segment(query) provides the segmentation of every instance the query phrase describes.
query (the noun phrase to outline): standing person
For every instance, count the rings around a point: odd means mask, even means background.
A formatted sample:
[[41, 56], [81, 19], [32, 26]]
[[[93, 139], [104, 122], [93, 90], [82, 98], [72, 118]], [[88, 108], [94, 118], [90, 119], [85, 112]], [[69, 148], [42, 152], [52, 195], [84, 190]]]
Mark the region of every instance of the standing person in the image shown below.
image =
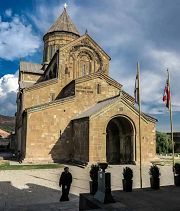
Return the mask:
[[69, 195], [70, 188], [72, 181], [72, 175], [69, 171], [69, 169], [70, 168], [66, 167], [64, 169], [64, 173], [63, 171], [60, 177], [59, 184], [60, 188], [62, 184], [62, 195], [60, 199], [60, 201], [69, 201], [68, 195]]

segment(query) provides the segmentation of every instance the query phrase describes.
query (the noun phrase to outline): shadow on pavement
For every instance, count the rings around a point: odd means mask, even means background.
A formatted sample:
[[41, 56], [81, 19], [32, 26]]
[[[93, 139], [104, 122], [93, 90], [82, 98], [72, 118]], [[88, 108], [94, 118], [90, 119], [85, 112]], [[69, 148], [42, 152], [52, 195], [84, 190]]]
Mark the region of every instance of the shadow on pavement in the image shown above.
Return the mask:
[[76, 207], [78, 203], [79, 197], [75, 195], [71, 194], [69, 194], [70, 201], [68, 202], [63, 203], [59, 202], [60, 197], [61, 195], [61, 191], [43, 186], [37, 185], [38, 184], [33, 184], [29, 183], [25, 185], [27, 186], [20, 189], [18, 188], [13, 186], [10, 181], [3, 181], [5, 182], [0, 182], [0, 210], [13, 210], [17, 207], [21, 206], [24, 207], [32, 205], [38, 205], [56, 203], [60, 208], [62, 204], [62, 207], [67, 207], [70, 205], [75, 204], [72, 206]]
[[160, 190], [155, 190], [148, 188], [138, 189], [134, 189], [132, 192], [114, 191], [112, 193], [116, 202], [119, 202], [124, 204], [128, 209], [133, 210], [151, 210], [155, 211], [158, 210], [169, 211], [167, 210], [179, 211], [180, 209], [180, 188], [175, 186], [162, 186], [161, 185]]

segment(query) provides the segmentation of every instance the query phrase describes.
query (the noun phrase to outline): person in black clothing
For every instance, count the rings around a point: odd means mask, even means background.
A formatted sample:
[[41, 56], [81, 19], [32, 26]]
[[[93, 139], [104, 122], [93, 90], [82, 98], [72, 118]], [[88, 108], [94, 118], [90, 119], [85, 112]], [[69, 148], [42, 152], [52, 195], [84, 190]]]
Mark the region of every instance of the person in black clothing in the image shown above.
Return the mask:
[[70, 188], [72, 181], [72, 175], [69, 171], [69, 169], [70, 168], [66, 167], [64, 169], [64, 173], [63, 171], [60, 177], [59, 184], [60, 188], [62, 185], [62, 195], [60, 199], [60, 201], [69, 201], [68, 195], [69, 195]]

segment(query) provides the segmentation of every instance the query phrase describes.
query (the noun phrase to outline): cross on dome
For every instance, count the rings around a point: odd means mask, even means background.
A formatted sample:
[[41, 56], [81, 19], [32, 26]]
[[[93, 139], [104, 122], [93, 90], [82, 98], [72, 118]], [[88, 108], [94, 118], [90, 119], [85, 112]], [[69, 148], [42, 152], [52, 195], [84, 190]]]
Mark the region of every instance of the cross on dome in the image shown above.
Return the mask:
[[64, 6], [65, 10], [66, 9], [68, 5], [65, 3]]

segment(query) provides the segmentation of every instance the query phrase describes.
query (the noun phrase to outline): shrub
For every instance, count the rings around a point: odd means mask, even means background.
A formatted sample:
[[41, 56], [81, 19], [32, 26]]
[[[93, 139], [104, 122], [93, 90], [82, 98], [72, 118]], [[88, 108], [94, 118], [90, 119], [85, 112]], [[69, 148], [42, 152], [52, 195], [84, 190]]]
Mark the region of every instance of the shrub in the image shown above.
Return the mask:
[[172, 152], [172, 143], [170, 135], [169, 135], [165, 133], [160, 132], [156, 132], [156, 152], [160, 154], [164, 154], [163, 153], [167, 154], [171, 152]]
[[123, 170], [123, 176], [125, 180], [132, 180], [133, 176], [133, 170], [131, 168], [127, 167], [126, 166]]
[[149, 173], [151, 177], [155, 178], [159, 178], [159, 177], [161, 174], [158, 166], [156, 165], [152, 165], [149, 170]]
[[180, 175], [180, 163], [175, 163], [174, 168], [174, 172], [176, 175]]

